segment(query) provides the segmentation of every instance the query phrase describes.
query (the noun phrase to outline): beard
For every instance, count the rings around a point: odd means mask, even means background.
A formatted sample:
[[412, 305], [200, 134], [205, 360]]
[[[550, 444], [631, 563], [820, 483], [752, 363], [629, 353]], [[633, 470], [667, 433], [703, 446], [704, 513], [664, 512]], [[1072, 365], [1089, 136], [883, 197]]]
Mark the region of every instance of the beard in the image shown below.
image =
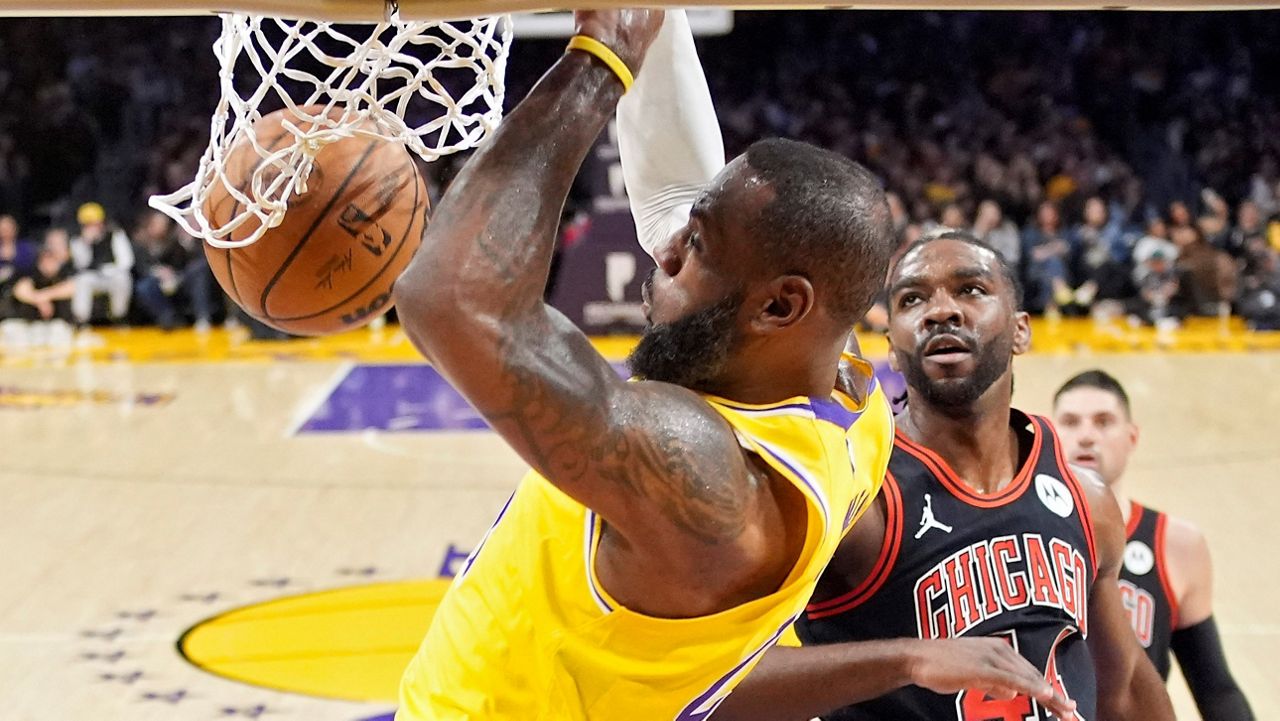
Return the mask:
[[[909, 389], [914, 390], [924, 402], [931, 406], [958, 416], [966, 415], [977, 401], [1008, 369], [1013, 353], [1013, 334], [1012, 329], [984, 345], [977, 342], [975, 338], [954, 328], [942, 328], [919, 343], [913, 353], [895, 352]], [[924, 368], [923, 348], [935, 336], [944, 333], [955, 335], [967, 342], [974, 357], [974, 369], [968, 376], [961, 378], [934, 379], [929, 377]]]
[[648, 380], [670, 383], [694, 390], [709, 391], [723, 372], [737, 338], [735, 327], [736, 316], [743, 300], [742, 293], [732, 293], [715, 304], [670, 323], [651, 325], [646, 328], [639, 342], [626, 361], [632, 374]]

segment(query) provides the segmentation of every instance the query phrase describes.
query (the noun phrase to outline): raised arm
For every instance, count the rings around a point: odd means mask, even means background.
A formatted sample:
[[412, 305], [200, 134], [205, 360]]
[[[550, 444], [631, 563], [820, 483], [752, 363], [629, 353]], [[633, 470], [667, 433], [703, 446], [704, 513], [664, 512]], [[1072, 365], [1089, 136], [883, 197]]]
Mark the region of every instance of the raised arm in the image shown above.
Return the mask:
[[1098, 685], [1098, 718], [1119, 721], [1172, 721], [1175, 717], [1164, 683], [1139, 644], [1123, 608], [1119, 590], [1118, 574], [1123, 558], [1125, 543], [1124, 525], [1119, 508], [1111, 491], [1095, 478], [1085, 474], [1077, 474], [1084, 489], [1093, 519], [1097, 553], [1097, 575], [1091, 589], [1089, 607], [1090, 632], [1088, 643], [1095, 662]]
[[[626, 538], [722, 540], [740, 531], [747, 503], [742, 493], [725, 491], [734, 481], [745, 484], [746, 468], [729, 426], [690, 391], [662, 383], [624, 383], [578, 328], [542, 301], [560, 210], [582, 159], [612, 114], [624, 87], [604, 63], [582, 51], [572, 51], [562, 57], [467, 164], [439, 204], [415, 258], [394, 287], [403, 327], [414, 344], [530, 465], [567, 494], [599, 513]], [[580, 13], [580, 29], [613, 49], [635, 71], [662, 18], [660, 12]]]
[[685, 10], [668, 11], [662, 28], [648, 52], [644, 73], [637, 77], [634, 87], [617, 105], [618, 141], [624, 178], [640, 243], [652, 256], [655, 246], [667, 240], [688, 221], [689, 211], [698, 194], [725, 164], [723, 143], [715, 111]]

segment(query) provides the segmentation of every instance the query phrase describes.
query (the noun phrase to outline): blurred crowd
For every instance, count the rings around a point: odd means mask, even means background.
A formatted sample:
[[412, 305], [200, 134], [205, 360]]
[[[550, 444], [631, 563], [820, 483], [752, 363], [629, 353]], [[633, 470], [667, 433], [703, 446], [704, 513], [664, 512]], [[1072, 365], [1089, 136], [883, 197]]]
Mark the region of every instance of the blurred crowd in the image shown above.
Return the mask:
[[[74, 235], [61, 226], [46, 227], [37, 243], [24, 237], [13, 215], [0, 215], [0, 326], [4, 344], [56, 344], [59, 336], [69, 342], [73, 328], [86, 328], [94, 320], [122, 326], [134, 322], [153, 324], [167, 330], [191, 323], [199, 333], [208, 331], [216, 315], [226, 318], [224, 299], [216, 285], [201, 246], [192, 237], [177, 230], [167, 215], [147, 210], [132, 229], [127, 230], [109, 219], [101, 204], [94, 202], [82, 204], [75, 212]], [[29, 337], [31, 330], [38, 332], [35, 340]], [[15, 333], [27, 339], [15, 342]]]
[[[1175, 325], [1185, 316], [1239, 312], [1258, 328], [1280, 328], [1276, 253], [1280, 248], [1280, 65], [1280, 13], [825, 13], [772, 13], [763, 23], [742, 12], [734, 35], [703, 42], [703, 53], [731, 155], [759, 136], [781, 135], [832, 148], [867, 165], [887, 183], [903, 244], [940, 226], [970, 229], [1001, 251], [1023, 276], [1027, 308], [1038, 314], [1123, 314], [1136, 322]], [[883, 324], [883, 307], [867, 321]]]
[[[788, 136], [828, 147], [864, 163], [885, 180], [902, 244], [940, 227], [972, 229], [1015, 264], [1026, 286], [1026, 305], [1033, 313], [1119, 315], [1136, 322], [1172, 326], [1187, 316], [1238, 313], [1256, 328], [1280, 329], [1280, 81], [1280, 13], [909, 13], [903, 12], [737, 12], [735, 32], [700, 43], [730, 155], [759, 137]], [[205, 144], [217, 89], [217, 64], [209, 49], [219, 30], [213, 18], [7, 19], [0, 25], [0, 311], [0, 318], [61, 319], [72, 325], [104, 321], [207, 326], [225, 316], [225, 301], [212, 281], [199, 244], [145, 205], [148, 195], [175, 190], [191, 178]], [[520, 40], [509, 65], [508, 101], [518, 100], [561, 48], [561, 41]], [[866, 319], [871, 328], [883, 325], [882, 306]]]

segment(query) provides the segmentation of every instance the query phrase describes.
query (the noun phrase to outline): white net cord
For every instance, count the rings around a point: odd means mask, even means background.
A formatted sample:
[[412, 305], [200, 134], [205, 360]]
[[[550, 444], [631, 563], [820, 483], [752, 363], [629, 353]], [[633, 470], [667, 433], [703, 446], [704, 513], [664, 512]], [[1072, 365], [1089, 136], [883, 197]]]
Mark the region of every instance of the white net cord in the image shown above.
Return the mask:
[[[187, 232], [221, 249], [250, 245], [281, 221], [291, 197], [306, 192], [306, 182], [316, 153], [331, 141], [353, 136], [374, 137], [401, 143], [428, 162], [478, 145], [500, 122], [505, 88], [505, 66], [513, 32], [509, 16], [442, 22], [403, 22], [394, 17], [375, 26], [338, 26], [331, 23], [234, 14], [223, 15], [222, 34], [213, 47], [220, 64], [220, 98], [212, 118], [210, 141], [191, 183], [171, 194], [151, 197], [149, 205], [173, 217]], [[291, 115], [282, 125], [295, 141], [270, 143], [256, 135], [253, 127], [268, 111], [286, 107]], [[206, 214], [205, 201], [215, 188], [235, 199], [237, 212], [214, 228]], [[227, 157], [248, 143], [259, 158], [248, 178], [228, 178]]]

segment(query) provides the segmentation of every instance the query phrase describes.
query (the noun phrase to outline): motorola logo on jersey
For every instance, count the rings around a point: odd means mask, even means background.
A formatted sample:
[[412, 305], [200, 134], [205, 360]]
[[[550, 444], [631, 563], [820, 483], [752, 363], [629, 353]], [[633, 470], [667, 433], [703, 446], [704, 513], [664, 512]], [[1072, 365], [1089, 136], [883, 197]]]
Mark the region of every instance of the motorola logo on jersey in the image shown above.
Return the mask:
[[1037, 494], [1044, 506], [1052, 512], [1062, 518], [1068, 518], [1074, 510], [1074, 501], [1070, 492], [1064, 483], [1058, 479], [1043, 473], [1035, 476], [1035, 485]]
[[1124, 556], [1124, 564], [1127, 571], [1138, 576], [1146, 575], [1153, 569], [1155, 561], [1154, 553], [1146, 543], [1138, 540], [1133, 540], [1126, 545]]
[[1019, 536], [1003, 536], [975, 543], [951, 555], [919, 578], [914, 587], [918, 637], [924, 639], [948, 638], [963, 635], [982, 623], [1003, 613], [1032, 606], [1060, 609], [1075, 622], [1082, 634], [1087, 637], [1087, 597], [1090, 578], [1084, 557], [1069, 543], [1058, 538], [1045, 539], [1039, 533], [1026, 533]]

